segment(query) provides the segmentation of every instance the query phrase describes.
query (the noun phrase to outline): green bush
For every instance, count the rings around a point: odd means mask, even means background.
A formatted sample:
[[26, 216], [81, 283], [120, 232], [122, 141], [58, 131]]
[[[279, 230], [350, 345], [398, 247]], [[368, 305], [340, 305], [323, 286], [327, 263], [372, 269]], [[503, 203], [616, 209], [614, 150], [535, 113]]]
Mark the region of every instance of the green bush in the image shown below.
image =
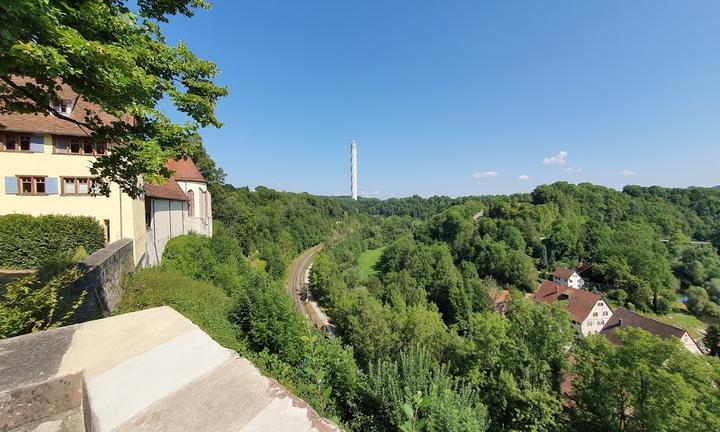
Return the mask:
[[0, 216], [0, 267], [24, 269], [36, 268], [45, 261], [48, 257], [57, 256], [67, 252], [72, 253], [82, 247], [88, 253], [92, 253], [104, 246], [104, 237], [103, 228], [95, 218], [81, 216], [49, 215], [36, 217], [28, 215], [14, 214]]
[[234, 350], [242, 354], [246, 353], [246, 346], [242, 338], [242, 333], [238, 326], [232, 323], [230, 315], [235, 303], [224, 293], [223, 289], [204, 281], [194, 280], [175, 271], [155, 267], [143, 269], [136, 272], [128, 279], [122, 299], [116, 314], [126, 313], [161, 306], [170, 306], [196, 324], [221, 345]]
[[85, 291], [78, 297], [67, 296], [67, 288], [81, 275], [75, 266], [69, 268], [57, 269], [57, 274], [48, 277], [46, 281], [41, 280], [35, 275], [19, 279], [4, 285], [0, 292], [0, 339], [48, 329], [64, 325], [71, 317], [82, 303], [86, 293]]

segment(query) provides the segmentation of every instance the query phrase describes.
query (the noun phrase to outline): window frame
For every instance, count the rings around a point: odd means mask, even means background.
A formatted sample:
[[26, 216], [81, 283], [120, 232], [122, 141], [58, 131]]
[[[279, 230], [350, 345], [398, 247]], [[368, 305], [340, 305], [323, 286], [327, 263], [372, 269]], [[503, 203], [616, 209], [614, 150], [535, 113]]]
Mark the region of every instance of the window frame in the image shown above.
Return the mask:
[[[32, 148], [32, 143], [31, 138], [32, 134], [16, 132], [4, 132], [0, 134], [0, 150], [5, 152], [24, 153], [33, 153]], [[15, 140], [15, 149], [8, 149], [6, 144], [6, 140], [8, 136], [12, 136]], [[22, 150], [21, 137], [27, 137], [27, 150]]]
[[153, 227], [153, 210], [154, 206], [151, 198], [146, 196], [144, 201], [145, 211], [145, 223], [146, 231], [150, 231]]
[[[45, 196], [50, 194], [47, 191], [47, 180], [48, 176], [36, 175], [16, 175], [17, 183], [17, 195], [24, 196]], [[31, 188], [31, 192], [24, 192], [23, 185], [23, 179], [30, 179]], [[37, 187], [38, 179], [42, 179], [42, 183], [44, 187], [44, 192], [37, 192]]]
[[187, 191], [186, 195], [188, 199], [189, 203], [188, 212], [188, 217], [195, 217], [195, 196], [194, 191], [191, 189]]
[[[95, 141], [89, 137], [62, 135], [53, 135], [53, 154], [57, 154], [79, 156], [94, 156], [94, 157], [107, 155], [109, 147], [107, 143], [100, 143]], [[71, 152], [71, 140], [78, 140], [78, 152]], [[60, 151], [58, 148], [58, 139], [66, 140], [65, 149]], [[90, 145], [92, 149], [91, 153], [85, 152], [85, 145]], [[98, 146], [102, 146], [104, 150], [103, 152], [98, 152]]]
[[[65, 196], [91, 196], [92, 194], [94, 180], [92, 177], [84, 176], [60, 176], [60, 195]], [[88, 193], [79, 193], [79, 180], [87, 180], [88, 188]], [[66, 180], [74, 180], [75, 192], [72, 193], [66, 192], [65, 184]]]

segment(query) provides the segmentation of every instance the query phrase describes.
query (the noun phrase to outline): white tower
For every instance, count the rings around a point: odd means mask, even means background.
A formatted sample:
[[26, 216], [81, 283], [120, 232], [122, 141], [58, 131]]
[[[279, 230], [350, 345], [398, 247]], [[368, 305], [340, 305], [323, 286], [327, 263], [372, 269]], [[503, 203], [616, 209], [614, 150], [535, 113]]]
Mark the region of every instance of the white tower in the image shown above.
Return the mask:
[[358, 200], [357, 187], [357, 147], [356, 142], [354, 139], [351, 143], [351, 196], [353, 200]]

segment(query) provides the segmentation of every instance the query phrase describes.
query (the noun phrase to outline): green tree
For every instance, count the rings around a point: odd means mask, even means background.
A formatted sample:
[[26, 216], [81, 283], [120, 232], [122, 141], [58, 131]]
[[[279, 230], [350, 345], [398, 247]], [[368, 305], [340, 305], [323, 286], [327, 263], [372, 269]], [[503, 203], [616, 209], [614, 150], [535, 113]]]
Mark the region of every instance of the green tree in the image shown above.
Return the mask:
[[[439, 364], [420, 348], [414, 348], [400, 353], [398, 360], [383, 360], [371, 365], [368, 374], [367, 392], [365, 396], [370, 410], [378, 417], [384, 430], [400, 430], [410, 416], [425, 426], [421, 430], [442, 432], [465, 431], [486, 431], [488, 422], [487, 411], [470, 387], [463, 384], [449, 373], [447, 366]], [[405, 412], [409, 404], [412, 413]], [[422, 401], [416, 399], [419, 393]]]
[[709, 350], [711, 355], [720, 357], [720, 324], [714, 323], [709, 326], [707, 330], [707, 334], [704, 340], [704, 344]]
[[707, 307], [709, 303], [709, 297], [707, 292], [704, 288], [696, 286], [691, 286], [684, 292], [687, 297], [687, 306], [689, 311], [694, 314], [698, 315], [702, 315]]
[[[0, 26], [4, 29], [0, 41], [0, 113], [33, 113], [52, 116], [77, 125], [95, 139], [115, 144], [110, 154], [93, 161], [92, 173], [100, 177], [103, 193], [109, 193], [109, 181], [117, 182], [127, 192], [134, 196], [143, 192], [136, 179], [141, 175], [152, 181], [170, 175], [164, 166], [166, 158], [194, 154], [200, 147], [198, 127], [221, 126], [213, 111], [219, 98], [227, 94], [227, 90], [214, 84], [213, 79], [219, 71], [213, 63], [196, 57], [183, 43], [173, 46], [167, 45], [159, 24], [178, 14], [192, 17], [196, 8], [208, 8], [209, 4], [202, 0], [143, 0], [137, 2], [137, 12], [131, 11], [126, 0], [37, 1], [33, 0], [15, 0], [0, 2]], [[112, 121], [103, 120], [97, 112], [82, 113], [82, 118], [70, 118], [54, 107], [62, 100], [58, 84], [65, 84], [116, 118]], [[182, 124], [173, 123], [157, 106], [161, 99], [168, 99], [178, 111], [187, 115], [188, 122]]]
[[618, 347], [611, 346], [606, 339], [599, 336], [590, 336], [576, 348], [575, 379], [575, 408], [572, 414], [573, 429], [592, 431], [680, 431], [686, 430], [711, 431], [720, 428], [720, 396], [717, 392], [718, 374], [718, 365], [709, 358], [693, 355], [686, 350], [678, 340], [660, 339], [640, 329], [630, 328], [616, 331], [623, 344]]

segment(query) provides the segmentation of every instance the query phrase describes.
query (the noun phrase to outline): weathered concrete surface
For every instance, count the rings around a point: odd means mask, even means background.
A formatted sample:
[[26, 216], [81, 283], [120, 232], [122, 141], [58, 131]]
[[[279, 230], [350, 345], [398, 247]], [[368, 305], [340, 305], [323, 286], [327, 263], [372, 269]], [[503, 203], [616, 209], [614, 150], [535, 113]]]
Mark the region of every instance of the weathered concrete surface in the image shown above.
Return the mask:
[[[52, 379], [36, 384], [29, 385], [5, 392], [0, 393], [0, 431], [13, 430], [35, 430], [40, 427], [50, 430], [61, 430], [62, 425], [76, 424], [67, 417], [75, 417], [75, 413], [79, 413], [82, 419], [82, 408], [83, 388], [82, 377], [79, 373]], [[55, 429], [50, 429], [54, 424], [58, 424]]]
[[[0, 365], [11, 364], [13, 369], [21, 372], [11, 377], [1, 374], [0, 389], [18, 389], [71, 374], [82, 374], [84, 378], [84, 404], [87, 430], [99, 431], [193, 431], [337, 431], [337, 427], [327, 420], [320, 417], [304, 402], [292, 395], [275, 381], [262, 376], [252, 364], [232, 351], [222, 347], [183, 316], [167, 306], [85, 323], [56, 330], [0, 341]], [[51, 344], [55, 336], [67, 342]]]

